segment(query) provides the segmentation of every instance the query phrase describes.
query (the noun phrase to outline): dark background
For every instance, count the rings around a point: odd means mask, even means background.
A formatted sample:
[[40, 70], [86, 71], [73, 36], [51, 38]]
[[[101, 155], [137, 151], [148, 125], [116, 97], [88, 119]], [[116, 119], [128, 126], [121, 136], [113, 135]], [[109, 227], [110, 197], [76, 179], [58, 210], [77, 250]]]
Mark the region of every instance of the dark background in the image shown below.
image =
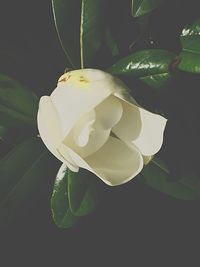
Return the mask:
[[[199, 212], [200, 208], [199, 201], [186, 201], [176, 200], [147, 187], [134, 180], [124, 186], [112, 188], [103, 186], [104, 193], [97, 210], [85, 218], [75, 227], [69, 230], [58, 229], [51, 220], [50, 207], [50, 198], [53, 182], [53, 176], [34, 203], [30, 203], [29, 208], [14, 221], [9, 223], [6, 227], [2, 228], [0, 234], [0, 255], [1, 266], [115, 266], [144, 266], [153, 265], [164, 266], [167, 262], [169, 266], [180, 266], [183, 259], [187, 266], [195, 266], [195, 256], [198, 257], [200, 224]], [[8, 75], [27, 85], [40, 95], [54, 89], [57, 79], [67, 66], [67, 62], [59, 43], [54, 26], [50, 0], [35, 1], [11, 0], [0, 1], [0, 72]], [[177, 1], [173, 1], [174, 9], [165, 10], [153, 20], [155, 27], [153, 35], [159, 37], [157, 47], [168, 49], [175, 52], [179, 50], [179, 45], [175, 39], [184, 25], [193, 21], [199, 15], [197, 1]], [[187, 83], [192, 79], [193, 87], [196, 79], [189, 77]], [[170, 156], [176, 161], [175, 154]], [[190, 252], [194, 254], [189, 257]]]

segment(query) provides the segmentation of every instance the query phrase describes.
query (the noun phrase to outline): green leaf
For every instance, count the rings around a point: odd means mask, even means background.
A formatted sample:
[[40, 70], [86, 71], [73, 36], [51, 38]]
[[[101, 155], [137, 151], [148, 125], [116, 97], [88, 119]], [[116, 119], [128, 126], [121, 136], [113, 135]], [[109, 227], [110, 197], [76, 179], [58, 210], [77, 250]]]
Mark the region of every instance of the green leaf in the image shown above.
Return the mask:
[[151, 49], [149, 50], [145, 50], [134, 53], [122, 59], [116, 63], [110, 68], [107, 70], [112, 74], [118, 74], [130, 76], [135, 76], [139, 78], [144, 82], [153, 88], [158, 88], [164, 85], [170, 78], [169, 66], [173, 61], [176, 57], [173, 53], [164, 50], [156, 49]]
[[132, 0], [132, 15], [135, 17], [139, 17], [150, 12], [159, 6], [164, 0]]
[[97, 200], [96, 183], [96, 179], [95, 175], [88, 171], [83, 169], [80, 169], [78, 173], [68, 170], [68, 189], [69, 203], [71, 211], [77, 216], [81, 216], [86, 215], [92, 211], [93, 211], [96, 205]]
[[63, 49], [69, 61], [74, 68], [79, 68], [80, 66], [80, 32], [81, 4], [81, 0], [52, 0], [52, 4], [55, 24], [59, 39], [61, 43]]
[[115, 42], [115, 41], [110, 30], [108, 29], [107, 29], [105, 34], [105, 38], [106, 44], [110, 51], [111, 52], [112, 56], [116, 56], [119, 55], [119, 50], [117, 42]]
[[91, 67], [94, 58], [96, 53], [100, 47], [102, 43], [104, 35], [104, 29], [103, 24], [104, 26], [103, 17], [103, 12], [102, 14], [103, 9], [102, 0], [82, 0], [81, 15], [81, 21], [80, 38], [81, 60], [81, 66], [82, 68]]
[[96, 186], [96, 181], [94, 175], [87, 171], [82, 169], [77, 173], [71, 171], [67, 168], [65, 164], [63, 164], [60, 169], [57, 175], [52, 196], [51, 203], [53, 218], [57, 226], [61, 228], [68, 228], [73, 226], [78, 220], [79, 216], [83, 216], [88, 214], [95, 208], [97, 199]]
[[184, 29], [183, 30], [180, 38], [181, 42], [183, 48], [181, 53], [180, 54], [181, 61], [178, 68], [184, 71], [195, 73], [200, 73], [200, 19], [198, 19], [192, 26]]
[[60, 169], [57, 175], [55, 182], [52, 196], [51, 201], [51, 206], [53, 218], [56, 225], [60, 228], [69, 228], [73, 226], [79, 218], [74, 215], [73, 215], [71, 211], [69, 206], [68, 193], [68, 172], [67, 168], [65, 164], [63, 164]]
[[63, 49], [67, 56], [71, 64], [74, 68], [87, 67], [91, 67], [96, 53], [102, 43], [104, 31], [103, 28], [103, 24], [104, 26], [102, 13], [103, 9], [102, 5], [103, 1], [101, 0], [52, 0], [53, 10], [54, 14], [54, 18], [58, 35], [62, 45]]
[[24, 205], [31, 202], [37, 196], [39, 191], [42, 184], [46, 183], [52, 174], [54, 169], [53, 159], [44, 146], [39, 138], [35, 138], [33, 139], [27, 140], [13, 148], [0, 162], [0, 212], [1, 220], [5, 221], [10, 219], [14, 217]]
[[32, 126], [36, 126], [36, 121], [38, 105], [38, 99], [34, 93], [7, 76], [1, 74], [0, 77], [0, 125], [5, 126], [27, 125]]
[[136, 51], [138, 46], [138, 49], [140, 46], [144, 47], [146, 43], [147, 44], [149, 45], [149, 43], [151, 36], [149, 35], [151, 35], [149, 27], [150, 26], [149, 19], [150, 21], [150, 16], [151, 15], [147, 14], [144, 16], [138, 17], [136, 21], [137, 23], [136, 25], [138, 29], [138, 35], [129, 46], [130, 51], [133, 53], [136, 45]]
[[17, 145], [13, 148], [11, 150], [0, 162], [0, 200], [9, 193], [18, 182], [18, 181], [24, 174], [27, 171], [34, 161], [36, 159], [40, 156], [40, 154], [44, 152], [44, 150], [43, 146], [39, 143], [37, 142], [40, 140], [35, 139], [25, 140], [24, 142]]
[[189, 177], [186, 178], [187, 182], [183, 179], [181, 179], [176, 182], [174, 182], [168, 181], [169, 175], [169, 170], [165, 163], [160, 159], [159, 158], [155, 158], [146, 166], [145, 166], [141, 174], [141, 176], [139, 176], [139, 180], [145, 184], [153, 188], [170, 196], [174, 197], [178, 199], [188, 200], [192, 200], [196, 199], [200, 197], [200, 187], [199, 185], [199, 190], [194, 190], [193, 186], [191, 189], [191, 181]]

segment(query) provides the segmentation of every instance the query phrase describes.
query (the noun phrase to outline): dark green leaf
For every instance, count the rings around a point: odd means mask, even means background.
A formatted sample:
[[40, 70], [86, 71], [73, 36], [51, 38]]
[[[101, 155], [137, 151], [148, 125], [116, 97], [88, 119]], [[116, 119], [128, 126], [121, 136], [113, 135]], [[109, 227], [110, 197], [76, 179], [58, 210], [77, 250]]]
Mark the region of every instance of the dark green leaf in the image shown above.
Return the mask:
[[200, 187], [199, 185], [199, 190], [195, 190], [190, 186], [191, 182], [190, 177], [186, 178], [187, 182], [182, 179], [181, 178], [178, 182], [174, 182], [168, 181], [169, 175], [169, 170], [165, 163], [159, 159], [158, 158], [154, 158], [147, 166], [145, 166], [139, 178], [142, 182], [151, 187], [170, 196], [177, 198], [177, 199], [190, 200], [196, 199], [200, 197]]
[[74, 224], [78, 219], [79, 218], [74, 215], [73, 215], [69, 207], [68, 192], [68, 172], [67, 167], [63, 164], [60, 169], [58, 173], [55, 181], [54, 188], [51, 200], [51, 206], [53, 217], [54, 220], [56, 225], [60, 228], [68, 228], [73, 226]]
[[94, 175], [87, 171], [82, 169], [77, 173], [71, 171], [63, 164], [58, 173], [56, 179], [52, 196], [51, 203], [53, 218], [57, 226], [61, 228], [67, 228], [72, 227], [77, 220], [79, 216], [85, 215], [91, 212], [95, 207], [97, 198], [95, 182], [96, 181]]
[[119, 54], [119, 50], [118, 46], [113, 37], [111, 31], [107, 29], [106, 33], [105, 34], [105, 39], [107, 47], [108, 47], [111, 52], [112, 56], [115, 56]]
[[138, 17], [148, 13], [150, 12], [159, 6], [164, 0], [132, 0], [132, 14], [134, 17]]
[[102, 0], [76, 0], [78, 1], [70, 0], [52, 0], [53, 9], [55, 22], [57, 30], [63, 49], [67, 56], [71, 64], [74, 68], [87, 67], [91, 66], [96, 53], [100, 46], [102, 42], [103, 36], [103, 27], [102, 4]]
[[81, 19], [80, 41], [81, 49], [81, 66], [82, 68], [91, 67], [94, 58], [96, 53], [100, 47], [101, 46], [104, 35], [104, 31], [103, 26], [104, 24], [103, 19], [103, 15], [102, 10], [103, 12], [102, 0], [82, 0]]
[[80, 63], [80, 29], [81, 7], [81, 0], [52, 0], [52, 3], [55, 23], [59, 38], [63, 49], [67, 56], [69, 61], [74, 68], [79, 68], [81, 64]]
[[135, 39], [129, 46], [130, 51], [133, 52], [136, 47], [136, 51], [141, 45], [142, 47], [146, 45], [145, 44], [149, 46], [150, 41], [151, 37], [150, 29], [149, 28], [150, 24], [149, 21], [150, 16], [148, 13], [147, 15], [137, 18], [136, 23], [137, 21], [138, 35]]
[[3, 220], [14, 217], [15, 213], [18, 213], [19, 209], [23, 206], [30, 200], [32, 201], [34, 197], [36, 197], [39, 191], [42, 184], [46, 183], [48, 178], [49, 180], [52, 175], [54, 166], [53, 160], [42, 143], [38, 138], [25, 141], [14, 148], [0, 161], [0, 213]]
[[113, 65], [108, 71], [113, 74], [119, 74], [124, 75], [135, 76], [139, 78], [150, 86], [154, 88], [158, 88], [163, 85], [169, 80], [170, 76], [169, 67], [171, 63], [172, 63], [176, 56], [172, 53], [164, 50], [156, 49], [151, 49], [149, 50], [145, 50], [134, 53], [127, 57], [122, 59]]
[[71, 210], [74, 214], [78, 216], [82, 216], [87, 214], [89, 213], [95, 208], [97, 199], [96, 184], [96, 179], [95, 175], [86, 170], [82, 169], [80, 169], [78, 173], [68, 170], [68, 190], [69, 202]]
[[180, 38], [183, 49], [180, 55], [181, 61], [179, 65], [180, 70], [196, 73], [200, 73], [200, 19], [199, 19], [190, 27], [183, 30]]
[[24, 142], [14, 147], [0, 162], [0, 200], [10, 192], [19, 180], [30, 167], [34, 162], [34, 160], [38, 158], [44, 151], [44, 147], [40, 144], [39, 140], [35, 139], [31, 139], [31, 140], [24, 141]]
[[0, 75], [0, 124], [3, 126], [15, 126], [20, 124], [32, 126], [36, 126], [36, 117], [38, 106], [38, 99], [35, 94], [17, 82], [10, 78], [4, 75]]

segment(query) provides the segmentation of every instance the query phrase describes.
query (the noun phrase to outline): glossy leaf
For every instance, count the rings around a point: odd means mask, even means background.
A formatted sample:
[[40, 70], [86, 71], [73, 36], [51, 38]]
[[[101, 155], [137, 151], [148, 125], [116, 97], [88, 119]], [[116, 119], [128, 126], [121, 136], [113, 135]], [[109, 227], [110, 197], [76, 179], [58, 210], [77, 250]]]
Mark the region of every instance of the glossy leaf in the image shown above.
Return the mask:
[[79, 173], [75, 173], [71, 171], [63, 164], [60, 169], [57, 175], [52, 196], [51, 203], [53, 218], [57, 226], [61, 228], [68, 228], [73, 226], [77, 221], [79, 216], [84, 216], [91, 212], [95, 207], [97, 198], [95, 182], [95, 178], [94, 175], [85, 170], [80, 169]]
[[80, 169], [78, 173], [68, 170], [68, 189], [69, 203], [71, 210], [74, 214], [78, 216], [82, 216], [90, 213], [95, 208], [97, 199], [96, 184], [96, 179], [95, 175], [86, 170], [82, 169]]
[[74, 68], [87, 67], [91, 67], [94, 57], [102, 42], [103, 38], [103, 27], [102, 4], [102, 0], [52, 0], [54, 16], [56, 27], [63, 49], [67, 56], [71, 64]]
[[102, 10], [103, 12], [102, 0], [82, 0], [81, 19], [80, 39], [81, 59], [81, 66], [82, 68], [91, 67], [94, 58], [96, 53], [100, 47], [101, 46], [104, 35], [104, 33], [103, 24], [104, 26]]
[[156, 49], [152, 49], [148, 50], [145, 50], [134, 53], [127, 57], [122, 59], [113, 65], [108, 71], [113, 74], [118, 74], [131, 76], [135, 76], [139, 78], [144, 82], [153, 88], [158, 88], [166, 83], [170, 78], [170, 74], [169, 67], [170, 65], [176, 57], [173, 53], [164, 50]]
[[180, 55], [181, 61], [179, 65], [179, 69], [190, 72], [195, 73], [200, 73], [200, 19], [199, 19], [190, 27], [186, 28], [183, 30], [180, 38], [183, 49]]
[[38, 99], [35, 94], [28, 89], [21, 85], [17, 82], [10, 78], [4, 75], [0, 75], [0, 125], [5, 126], [15, 126], [20, 124], [32, 126], [36, 126], [36, 117], [38, 106]]
[[74, 215], [73, 215], [71, 211], [69, 206], [68, 193], [68, 172], [67, 168], [64, 163], [60, 169], [57, 175], [55, 182], [52, 196], [51, 201], [51, 206], [53, 218], [56, 225], [60, 228], [69, 228], [73, 226], [74, 224], [78, 219], [79, 218]]
[[192, 200], [196, 199], [200, 197], [200, 190], [194, 190], [194, 188], [191, 188], [191, 182], [190, 177], [185, 180], [181, 179], [177, 182], [168, 181], [169, 175], [170, 175], [169, 170], [164, 162], [157, 158], [154, 158], [143, 170], [139, 179], [145, 184], [161, 192], [178, 199], [188, 200]]
[[159, 6], [164, 0], [132, 0], [132, 15], [135, 17], [139, 17], [146, 14], [150, 12]]
[[29, 201], [33, 201], [34, 197], [37, 197], [39, 191], [42, 184], [46, 183], [52, 174], [54, 170], [55, 166], [53, 163], [54, 161], [51, 156], [46, 149], [39, 138], [35, 138], [23, 142], [12, 149], [0, 162], [0, 212], [1, 220], [6, 220], [6, 218], [10, 218], [14, 217], [25, 204], [30, 203]]
[[74, 68], [79, 68], [81, 64], [80, 63], [80, 29], [81, 7], [81, 0], [52, 0], [52, 4], [55, 23], [58, 35], [63, 49], [69, 61]]

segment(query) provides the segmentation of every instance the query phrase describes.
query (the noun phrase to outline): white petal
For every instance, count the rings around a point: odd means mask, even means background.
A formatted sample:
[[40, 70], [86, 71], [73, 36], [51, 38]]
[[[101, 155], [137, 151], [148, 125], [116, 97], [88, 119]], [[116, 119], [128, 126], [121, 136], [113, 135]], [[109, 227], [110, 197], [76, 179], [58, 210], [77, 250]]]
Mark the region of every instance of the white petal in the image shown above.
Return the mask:
[[80, 156], [84, 158], [90, 155], [91, 155], [97, 151], [105, 144], [108, 139], [110, 135], [110, 130], [94, 130], [90, 135], [89, 141], [87, 145], [81, 149], [79, 148], [77, 151]]
[[[57, 151], [62, 158], [63, 159], [64, 159], [63, 161], [71, 171], [76, 172], [78, 172], [79, 168], [79, 167], [75, 162], [70, 155], [69, 151], [68, 153], [68, 148], [62, 143], [58, 146]], [[73, 164], [70, 163], [73, 162]]]
[[[40, 136], [46, 146], [54, 156], [60, 160], [60, 161], [65, 162], [62, 156], [58, 153], [57, 149], [58, 145], [62, 142], [63, 136], [61, 128], [59, 121], [59, 117], [58, 117], [55, 109], [51, 101], [50, 97], [46, 96], [43, 96], [40, 100], [38, 114], [37, 118], [38, 124], [38, 128]], [[77, 167], [72, 164], [73, 163], [67, 162], [66, 162], [69, 166], [70, 164], [72, 169], [77, 170]]]
[[59, 123], [59, 119], [56, 113], [56, 111], [51, 101], [50, 97], [46, 96], [43, 96], [40, 100], [39, 104], [38, 117], [37, 115], [39, 133], [42, 140], [47, 147], [56, 157], [60, 159], [60, 156], [56, 153], [56, 148], [63, 138], [62, 133], [61, 127]]
[[91, 129], [91, 127], [93, 123], [93, 121], [89, 121], [91, 122], [88, 122], [82, 130], [76, 141], [76, 142], [78, 146], [82, 147], [86, 146], [89, 140]]
[[143, 164], [143, 159], [140, 153], [136, 147], [127, 145], [122, 141], [118, 139], [110, 136], [108, 140], [102, 148], [92, 155], [84, 159], [82, 158], [76, 153], [72, 149], [66, 148], [71, 157], [76, 163], [77, 165], [90, 171], [97, 175], [101, 179], [107, 184], [113, 186], [122, 184], [127, 182], [133, 178], [142, 170]]
[[120, 100], [116, 97], [111, 95], [105, 100], [101, 103], [95, 108], [96, 115], [96, 119], [95, 126], [97, 129], [101, 129], [105, 130], [110, 129], [119, 121], [122, 115], [122, 105]]
[[138, 147], [142, 154], [146, 156], [150, 156], [156, 154], [160, 149], [162, 145], [163, 141], [163, 135], [167, 120], [163, 117], [159, 115], [150, 112], [139, 107], [135, 105], [124, 101], [123, 104], [123, 114], [121, 119], [118, 123], [112, 130], [118, 137], [126, 142], [132, 142]]
[[143, 155], [148, 156], [150, 156], [156, 154], [160, 149], [162, 145], [163, 141], [163, 136], [167, 120], [163, 117], [159, 115], [152, 113], [141, 108], [139, 108], [141, 118], [142, 126], [140, 134], [133, 142], [139, 149]]
[[[89, 140], [91, 132], [93, 129], [93, 125], [95, 121], [96, 117], [96, 114], [94, 110], [91, 110], [91, 111], [85, 114], [78, 120], [73, 128], [69, 134], [73, 135], [73, 137], [74, 141], [77, 146], [82, 147], [86, 146]], [[67, 138], [69, 138], [68, 136]]]
[[51, 98], [58, 111], [61, 122], [65, 135], [69, 132], [76, 122], [83, 114], [88, 112], [99, 104], [112, 94], [114, 90], [114, 84], [112, 76], [102, 71], [98, 70], [90, 70], [86, 69], [84, 70], [80, 70], [74, 71], [67, 73], [61, 77], [57, 87], [51, 95]]
[[103, 146], [109, 137], [110, 133], [110, 129], [106, 130], [98, 129], [95, 128], [95, 124], [94, 121], [96, 117], [95, 115], [95, 111], [93, 109], [91, 112], [87, 113], [79, 119], [75, 125], [63, 141], [63, 144], [75, 151], [78, 154], [83, 158], [95, 152], [102, 146]]
[[140, 134], [142, 126], [142, 124], [140, 112], [139, 108], [136, 106], [128, 103], [124, 101], [120, 101], [122, 102], [123, 109], [123, 113], [121, 118], [119, 122], [112, 128], [112, 132], [116, 134], [119, 138], [127, 142], [131, 142], [131, 141], [136, 139]]

